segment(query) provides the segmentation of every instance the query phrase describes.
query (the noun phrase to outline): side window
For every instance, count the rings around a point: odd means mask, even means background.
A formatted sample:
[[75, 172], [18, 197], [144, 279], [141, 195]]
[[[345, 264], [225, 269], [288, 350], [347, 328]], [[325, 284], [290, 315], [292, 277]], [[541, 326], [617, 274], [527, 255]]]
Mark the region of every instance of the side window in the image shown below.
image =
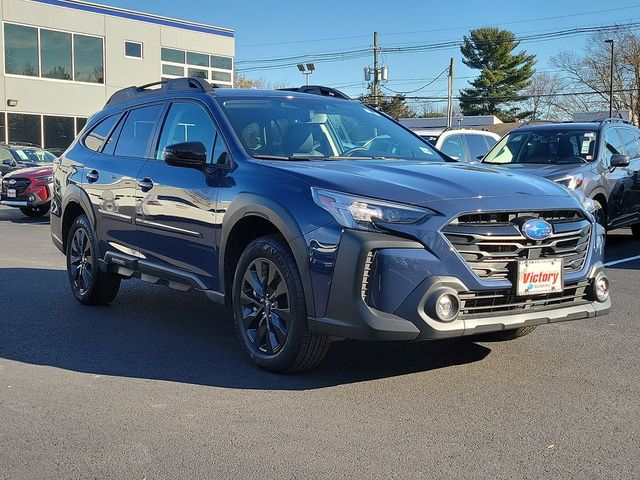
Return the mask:
[[628, 128], [622, 128], [618, 130], [623, 144], [624, 152], [627, 155], [632, 159], [638, 158], [640, 155], [640, 148], [638, 144], [638, 141], [632, 130]]
[[441, 149], [441, 151], [450, 157], [455, 157], [462, 161], [466, 160], [465, 159], [464, 148], [462, 141], [461, 135], [451, 135], [444, 140]]
[[483, 135], [473, 134], [466, 134], [465, 137], [469, 149], [471, 160], [475, 160], [479, 157], [484, 156], [488, 150], [487, 143], [485, 140], [491, 138]]
[[195, 103], [185, 102], [172, 104], [164, 124], [160, 138], [156, 154], [156, 159], [162, 159], [165, 147], [175, 144], [187, 142], [200, 142], [205, 146], [207, 153], [207, 163], [216, 163], [213, 154], [213, 147], [216, 134], [214, 125], [208, 113], [201, 105]]
[[609, 164], [612, 154], [623, 154], [622, 143], [616, 129], [610, 128], [606, 131], [604, 139], [605, 142], [604, 147], [604, 160], [606, 165], [610, 165]]
[[120, 116], [120, 114], [116, 114], [108, 117], [101, 121], [94, 127], [91, 130], [84, 138], [84, 145], [91, 150], [96, 151], [100, 151], [104, 145], [110, 132]]
[[13, 158], [9, 150], [5, 148], [0, 148], [0, 163], [6, 160], [10, 160], [9, 161], [13, 160]]
[[163, 105], [159, 104], [135, 109], [130, 111], [123, 126], [115, 148], [115, 155], [144, 158], [163, 109]]

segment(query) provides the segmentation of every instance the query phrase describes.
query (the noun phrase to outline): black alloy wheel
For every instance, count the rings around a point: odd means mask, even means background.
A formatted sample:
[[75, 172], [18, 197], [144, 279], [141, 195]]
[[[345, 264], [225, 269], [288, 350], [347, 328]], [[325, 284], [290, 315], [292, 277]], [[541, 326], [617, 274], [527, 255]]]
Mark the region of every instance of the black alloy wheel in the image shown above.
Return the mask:
[[70, 251], [69, 273], [72, 283], [72, 287], [78, 291], [80, 295], [84, 295], [87, 291], [90, 285], [94, 267], [94, 261], [91, 249], [91, 243], [87, 232], [82, 228], [78, 228], [73, 235]]
[[264, 258], [258, 258], [249, 264], [242, 281], [241, 294], [242, 319], [244, 328], [251, 347], [257, 352], [268, 355], [273, 355], [279, 352], [285, 344], [288, 335], [291, 315], [290, 308], [290, 295], [281, 271], [272, 261]]

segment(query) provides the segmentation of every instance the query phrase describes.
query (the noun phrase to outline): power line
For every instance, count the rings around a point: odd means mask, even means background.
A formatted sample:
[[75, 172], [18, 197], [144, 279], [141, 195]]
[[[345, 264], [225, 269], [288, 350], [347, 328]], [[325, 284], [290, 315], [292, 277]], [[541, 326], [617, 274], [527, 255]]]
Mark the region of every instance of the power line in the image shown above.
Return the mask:
[[[561, 18], [578, 17], [624, 10], [640, 8], [640, 5], [621, 7], [608, 9], [574, 13], [549, 17], [540, 17], [540, 18], [498, 22], [495, 25], [501, 26], [527, 23], [531, 23], [548, 20], [555, 20]], [[289, 41], [266, 43], [240, 45], [236, 45], [236, 49], [258, 47], [285, 45], [293, 45], [322, 42], [362, 38], [369, 38], [371, 34], [363, 34], [359, 35], [334, 37], [329, 37], [297, 41]], [[456, 27], [437, 29], [402, 32], [381, 33], [380, 36], [399, 36], [426, 33], [433, 33], [472, 29], [480, 27], [478, 25]]]
[[[593, 90], [594, 91], [578, 92], [562, 92], [551, 94], [518, 95], [516, 99], [510, 96], [485, 96], [481, 97], [465, 98], [465, 101], [477, 102], [492, 100], [510, 100], [519, 101], [531, 98], [543, 98], [558, 97], [582, 95], [608, 95], [610, 90], [601, 91]], [[417, 100], [421, 100], [437, 102], [438, 101], [447, 101], [447, 97], [408, 96], [404, 99], [413, 101]], [[627, 89], [622, 89], [614, 90], [613, 93], [621, 93], [638, 92], [638, 89], [634, 88]], [[456, 96], [454, 100], [461, 100], [462, 96]], [[394, 98], [391, 96], [385, 96], [382, 98]]]
[[444, 75], [449, 69], [449, 67], [446, 67], [440, 74], [430, 81], [421, 87], [414, 90], [403, 92], [394, 90], [383, 85], [383, 88], [394, 93], [404, 95], [414, 93], [424, 89], [434, 83]]

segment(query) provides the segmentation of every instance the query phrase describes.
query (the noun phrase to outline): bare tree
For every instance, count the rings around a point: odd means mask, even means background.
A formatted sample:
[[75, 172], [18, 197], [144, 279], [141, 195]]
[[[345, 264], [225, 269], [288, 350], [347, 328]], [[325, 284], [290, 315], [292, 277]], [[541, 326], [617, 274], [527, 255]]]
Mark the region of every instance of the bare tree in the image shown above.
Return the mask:
[[256, 78], [249, 78], [241, 74], [236, 72], [234, 75], [234, 87], [244, 89], [275, 89], [288, 87], [286, 83], [282, 81], [274, 82], [270, 82], [266, 80], [262, 77]]
[[577, 110], [606, 110], [609, 104], [611, 47], [604, 41], [610, 39], [614, 40], [614, 52], [615, 62], [613, 86], [614, 92], [613, 106], [614, 110], [629, 109], [634, 122], [640, 120], [640, 104], [638, 100], [640, 89], [640, 37], [634, 31], [627, 28], [620, 28], [613, 32], [598, 32], [588, 39], [582, 55], [572, 52], [562, 52], [551, 59], [551, 63], [565, 73], [562, 90], [566, 93], [593, 92], [589, 95], [567, 95], [556, 101], [558, 108], [571, 114]]
[[521, 92], [522, 99], [518, 104], [520, 111], [520, 118], [555, 120], [560, 120], [563, 116], [563, 110], [557, 106], [557, 102], [558, 94], [562, 92], [563, 88], [562, 80], [559, 76], [545, 72], [537, 72], [532, 76], [530, 85]]

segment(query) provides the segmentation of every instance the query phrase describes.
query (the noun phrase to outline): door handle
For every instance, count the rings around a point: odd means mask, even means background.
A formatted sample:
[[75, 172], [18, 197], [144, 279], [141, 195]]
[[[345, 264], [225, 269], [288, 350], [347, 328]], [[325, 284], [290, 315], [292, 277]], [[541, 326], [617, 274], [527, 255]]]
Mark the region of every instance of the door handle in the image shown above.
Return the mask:
[[93, 171], [87, 172], [86, 177], [89, 183], [93, 183], [99, 180], [99, 173], [95, 170], [91, 170]]
[[153, 188], [154, 184], [152, 180], [147, 177], [145, 178], [137, 181], [137, 184], [139, 187], [143, 192], [147, 192]]

